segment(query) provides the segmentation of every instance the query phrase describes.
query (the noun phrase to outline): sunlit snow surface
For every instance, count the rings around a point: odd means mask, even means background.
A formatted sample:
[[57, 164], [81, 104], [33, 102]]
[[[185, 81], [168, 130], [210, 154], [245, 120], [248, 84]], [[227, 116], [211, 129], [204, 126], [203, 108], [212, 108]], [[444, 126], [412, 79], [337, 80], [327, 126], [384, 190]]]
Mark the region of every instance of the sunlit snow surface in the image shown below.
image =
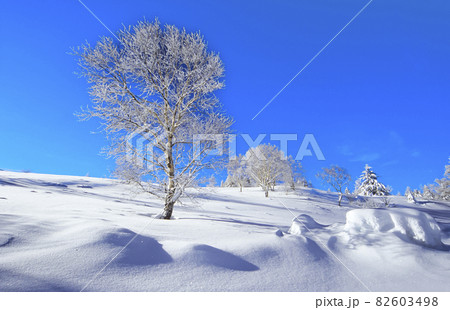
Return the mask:
[[374, 291], [450, 291], [450, 203], [420, 201], [416, 204], [408, 203], [404, 197], [392, 197], [393, 209], [359, 209], [351, 207], [346, 200], [341, 208], [337, 206], [337, 195], [317, 190], [302, 189], [286, 194], [282, 187], [266, 199], [263, 192], [256, 188], [245, 188], [241, 194], [237, 188], [216, 188], [188, 189], [188, 196], [175, 208], [173, 220], [167, 221], [154, 218], [162, 211], [162, 202], [147, 195], [134, 193], [130, 187], [114, 180], [83, 177], [60, 176], [0, 171], [0, 291], [79, 291], [84, 288], [88, 291], [363, 291], [367, 289]]

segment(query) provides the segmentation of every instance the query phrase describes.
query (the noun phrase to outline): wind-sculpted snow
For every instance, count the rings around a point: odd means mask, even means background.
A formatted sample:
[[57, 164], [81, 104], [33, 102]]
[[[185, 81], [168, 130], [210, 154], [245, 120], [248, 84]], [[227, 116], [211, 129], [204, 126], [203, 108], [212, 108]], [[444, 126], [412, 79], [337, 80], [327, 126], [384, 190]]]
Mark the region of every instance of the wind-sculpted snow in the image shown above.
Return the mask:
[[289, 233], [295, 235], [302, 235], [307, 232], [311, 232], [311, 229], [322, 228], [325, 226], [318, 223], [310, 216], [305, 214], [301, 214], [293, 220], [292, 224], [289, 230]]
[[[141, 266], [163, 264], [172, 262], [172, 257], [164, 250], [162, 245], [153, 238], [145, 236], [137, 235], [135, 239], [122, 251], [114, 262], [116, 265]], [[120, 250], [128, 244], [137, 233], [127, 229], [119, 229], [119, 230], [109, 233], [100, 241], [114, 247]]]
[[[403, 197], [390, 196], [392, 203], [399, 207], [382, 210], [355, 209], [353, 202], [344, 199], [341, 207], [337, 207], [338, 194], [305, 188], [286, 193], [285, 188], [275, 189], [267, 199], [260, 188], [209, 188], [188, 189], [189, 196], [175, 210], [173, 221], [158, 219], [164, 202], [150, 196], [133, 192], [131, 187], [116, 180], [83, 177], [48, 175], [0, 171], [0, 198], [0, 225], [0, 291], [80, 291], [83, 287], [85, 291], [363, 291], [369, 289], [376, 291], [450, 291], [450, 251], [445, 251], [445, 247], [450, 244], [450, 204], [445, 202], [419, 202], [413, 206]], [[421, 280], [411, 282], [411, 274]], [[377, 201], [372, 197], [366, 197], [366, 201]]]
[[194, 245], [188, 253], [195, 264], [202, 266], [207, 266], [209, 265], [236, 271], [254, 271], [259, 269], [257, 266], [246, 260], [232, 253], [224, 251], [220, 249], [204, 244], [200, 244], [198, 245]]
[[423, 245], [440, 249], [444, 248], [441, 238], [441, 230], [435, 220], [429, 215], [420, 211], [409, 209], [399, 208], [386, 210], [380, 209], [372, 209], [352, 210], [347, 213], [345, 229], [349, 234], [388, 233], [393, 233], [405, 240]]

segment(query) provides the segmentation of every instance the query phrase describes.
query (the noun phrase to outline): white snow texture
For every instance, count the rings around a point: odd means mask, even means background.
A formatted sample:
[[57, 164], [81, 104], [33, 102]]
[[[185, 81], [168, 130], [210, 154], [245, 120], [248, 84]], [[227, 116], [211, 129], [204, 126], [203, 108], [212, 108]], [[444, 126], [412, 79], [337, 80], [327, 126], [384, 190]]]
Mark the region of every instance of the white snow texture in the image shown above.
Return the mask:
[[[317, 291], [450, 291], [450, 251], [450, 202], [418, 200], [416, 204], [409, 204], [405, 197], [389, 196], [395, 206], [387, 209], [363, 209], [345, 200], [341, 207], [337, 206], [338, 194], [302, 187], [288, 194], [284, 188], [276, 188], [267, 199], [260, 187], [248, 188], [212, 188], [188, 189], [188, 195], [193, 199], [183, 199], [183, 205], [175, 205], [173, 221], [157, 219], [163, 207], [162, 201], [145, 194], [133, 193], [131, 187], [116, 180], [85, 177], [48, 175], [0, 171], [0, 291]], [[368, 201], [376, 201], [377, 197], [366, 197]]]
[[410, 241], [439, 249], [444, 247], [441, 240], [441, 230], [435, 220], [428, 214], [416, 210], [408, 209], [394, 209], [390, 210], [376, 209], [363, 209], [359, 210], [354, 210], [347, 212], [346, 219], [345, 230], [351, 234], [363, 234], [376, 232], [387, 233], [393, 233]]

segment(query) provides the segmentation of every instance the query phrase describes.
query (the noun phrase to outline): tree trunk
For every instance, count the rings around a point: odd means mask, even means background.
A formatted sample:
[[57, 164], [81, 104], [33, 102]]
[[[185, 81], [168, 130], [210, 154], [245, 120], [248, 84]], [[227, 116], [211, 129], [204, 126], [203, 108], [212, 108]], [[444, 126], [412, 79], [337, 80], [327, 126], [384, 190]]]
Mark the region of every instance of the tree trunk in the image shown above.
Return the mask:
[[242, 192], [242, 185], [240, 185], [240, 192]]
[[173, 201], [174, 189], [172, 190], [169, 189], [168, 194], [166, 195], [164, 211], [163, 212], [162, 218], [168, 220], [170, 220], [171, 217], [173, 212], [174, 203]]
[[265, 191], [265, 197], [269, 197], [269, 192], [267, 188]]
[[339, 193], [338, 206], [341, 206], [341, 203], [343, 195], [342, 193]]
[[165, 200], [165, 205], [162, 218], [168, 220], [172, 217], [173, 209], [175, 203], [174, 199], [175, 191], [175, 180], [174, 182], [175, 174], [175, 170], [173, 160], [172, 147], [173, 149], [172, 135], [168, 135], [168, 140], [166, 144], [166, 160], [168, 171], [168, 181], [167, 192]]

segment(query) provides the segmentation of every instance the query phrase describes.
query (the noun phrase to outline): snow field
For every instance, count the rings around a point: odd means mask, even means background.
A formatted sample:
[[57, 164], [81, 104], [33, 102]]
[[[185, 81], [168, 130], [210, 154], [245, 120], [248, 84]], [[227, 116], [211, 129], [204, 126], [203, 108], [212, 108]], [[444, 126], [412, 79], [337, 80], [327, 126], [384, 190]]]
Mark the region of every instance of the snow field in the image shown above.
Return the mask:
[[[161, 211], [163, 203], [146, 195], [130, 193], [129, 187], [114, 180], [93, 178], [17, 173], [0, 171], [0, 235], [0, 291], [88, 291], [364, 291], [368, 288], [373, 291], [450, 291], [449, 252], [447, 248], [449, 241], [450, 205], [441, 202], [410, 205], [404, 197], [391, 197], [397, 207], [389, 209], [355, 209], [345, 201], [342, 207], [337, 207], [337, 194], [310, 189], [303, 189], [287, 194], [283, 191], [271, 192], [267, 199], [259, 188], [245, 188], [241, 194], [238, 188], [213, 188], [189, 189], [188, 193], [193, 199], [183, 199], [183, 205], [176, 205], [173, 221], [154, 219]], [[292, 213], [298, 215], [294, 220]]]

